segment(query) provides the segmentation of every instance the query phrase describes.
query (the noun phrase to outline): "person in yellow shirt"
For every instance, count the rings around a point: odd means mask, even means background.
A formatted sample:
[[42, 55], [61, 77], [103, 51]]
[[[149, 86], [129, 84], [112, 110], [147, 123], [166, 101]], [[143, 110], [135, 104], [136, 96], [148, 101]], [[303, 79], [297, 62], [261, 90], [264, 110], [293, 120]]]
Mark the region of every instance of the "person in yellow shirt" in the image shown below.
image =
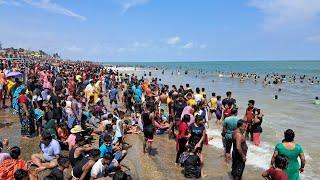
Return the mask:
[[205, 88], [202, 88], [201, 91], [201, 93], [200, 93], [203, 97], [206, 96]]
[[210, 109], [210, 115], [209, 119], [212, 119], [213, 115], [216, 111], [217, 107], [217, 101], [216, 94], [214, 93], [212, 93], [212, 98], [211, 96], [210, 101], [208, 105], [209, 105]]
[[196, 105], [197, 105], [197, 103], [195, 99], [191, 93], [189, 93], [186, 95], [187, 101], [188, 106], [192, 107]]

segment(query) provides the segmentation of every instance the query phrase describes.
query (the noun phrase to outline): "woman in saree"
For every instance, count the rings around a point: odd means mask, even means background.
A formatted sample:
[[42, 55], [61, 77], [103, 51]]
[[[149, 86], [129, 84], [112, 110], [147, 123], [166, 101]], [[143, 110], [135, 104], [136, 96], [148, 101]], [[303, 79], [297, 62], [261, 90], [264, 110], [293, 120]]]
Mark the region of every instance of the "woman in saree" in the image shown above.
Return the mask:
[[22, 89], [20, 94], [18, 98], [18, 108], [19, 116], [21, 124], [21, 135], [24, 137], [30, 138], [35, 132], [35, 117], [34, 108], [31, 100], [27, 97], [26, 92], [26, 88], [25, 88], [23, 89]]

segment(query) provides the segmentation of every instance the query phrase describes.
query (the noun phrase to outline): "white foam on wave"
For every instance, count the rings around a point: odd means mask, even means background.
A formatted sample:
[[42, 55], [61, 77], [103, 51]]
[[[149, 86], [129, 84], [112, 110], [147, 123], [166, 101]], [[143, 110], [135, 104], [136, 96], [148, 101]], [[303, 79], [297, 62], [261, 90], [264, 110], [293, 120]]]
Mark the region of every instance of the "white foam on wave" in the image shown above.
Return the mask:
[[111, 70], [118, 71], [116, 70], [121, 71], [142, 71], [145, 69], [138, 67], [134, 67], [130, 66], [126, 67], [116, 66], [118, 67], [114, 66], [111, 66], [113, 67], [108, 67], [108, 69], [113, 69]]
[[[250, 143], [248, 143], [247, 163], [245, 164], [252, 165], [259, 168], [266, 169], [269, 167], [270, 161], [272, 154], [272, 147], [267, 143], [263, 142], [260, 146], [256, 146]], [[217, 129], [208, 129], [207, 132], [208, 136], [213, 138], [210, 142], [209, 140], [209, 144], [212, 145], [217, 148], [222, 149], [223, 147], [221, 136], [221, 130]]]
[[[252, 144], [252, 143], [247, 141], [248, 146], [247, 159], [246, 165], [251, 165], [255, 167], [260, 168], [264, 170], [268, 169], [270, 166], [270, 162], [273, 154], [274, 148], [275, 147], [266, 142], [262, 142], [259, 147]], [[211, 145], [219, 149], [223, 149], [223, 147], [221, 135], [221, 129], [216, 129], [211, 128], [207, 129], [207, 131], [208, 137], [213, 139], [209, 141], [209, 145]], [[311, 180], [318, 176], [316, 175], [307, 169], [309, 169], [307, 166], [306, 172], [302, 174], [301, 173], [301, 178]], [[312, 160], [311, 156], [306, 153], [305, 152], [305, 156], [307, 160]]]

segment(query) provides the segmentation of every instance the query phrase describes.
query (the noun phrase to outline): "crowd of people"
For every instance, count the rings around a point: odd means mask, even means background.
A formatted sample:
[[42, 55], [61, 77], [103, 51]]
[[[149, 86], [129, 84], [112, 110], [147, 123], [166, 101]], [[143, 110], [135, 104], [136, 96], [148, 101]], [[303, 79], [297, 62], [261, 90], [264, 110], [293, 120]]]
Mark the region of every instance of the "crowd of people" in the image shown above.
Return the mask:
[[[214, 121], [218, 126], [222, 126], [221, 136], [225, 151], [225, 162], [232, 161], [232, 179], [241, 179], [245, 166], [248, 148], [247, 141], [253, 141], [254, 145], [259, 146], [262, 132], [263, 112], [255, 106], [255, 100], [249, 100], [247, 109], [243, 118], [238, 117], [238, 108], [236, 100], [232, 96], [232, 92], [227, 91], [225, 99], [213, 92], [209, 98], [204, 88], [198, 88], [192, 89], [189, 84], [170, 87], [161, 83], [161, 79], [144, 74], [141, 78], [133, 74], [127, 74], [118, 72], [93, 63], [57, 61], [53, 63], [49, 61], [30, 61], [27, 70], [25, 83], [19, 78], [7, 78], [3, 72], [9, 70], [14, 71], [7, 62], [1, 63], [2, 103], [6, 102], [5, 97], [10, 99], [11, 107], [19, 116], [21, 124], [21, 135], [25, 138], [33, 138], [41, 135], [40, 147], [41, 153], [32, 154], [31, 161], [26, 161], [19, 158], [21, 153], [19, 146], [7, 147], [9, 153], [0, 153], [0, 178], [5, 179], [37, 179], [39, 171], [50, 170], [50, 174], [43, 179], [65, 179], [64, 170], [72, 167], [71, 175], [73, 179], [131, 179], [130, 172], [121, 163], [130, 147], [126, 141], [127, 134], [137, 134], [142, 133], [144, 137], [142, 152], [152, 156], [154, 136], [166, 133], [170, 138], [175, 140], [177, 153], [174, 163], [184, 169], [184, 177], [189, 178], [198, 178], [206, 176], [202, 169], [205, 160], [202, 153], [203, 147], [212, 139], [206, 134], [209, 127], [209, 121]], [[284, 134], [283, 143], [277, 144], [271, 162], [272, 167], [262, 174], [264, 178], [271, 179], [292, 180], [299, 179], [299, 172], [304, 172], [305, 160], [302, 148], [299, 144], [294, 144], [294, 132], [289, 128]], [[301, 164], [298, 163], [298, 156], [301, 160]], [[99, 137], [97, 143], [94, 137]], [[124, 117], [130, 117], [129, 121]], [[3, 146], [9, 146], [7, 142]]]

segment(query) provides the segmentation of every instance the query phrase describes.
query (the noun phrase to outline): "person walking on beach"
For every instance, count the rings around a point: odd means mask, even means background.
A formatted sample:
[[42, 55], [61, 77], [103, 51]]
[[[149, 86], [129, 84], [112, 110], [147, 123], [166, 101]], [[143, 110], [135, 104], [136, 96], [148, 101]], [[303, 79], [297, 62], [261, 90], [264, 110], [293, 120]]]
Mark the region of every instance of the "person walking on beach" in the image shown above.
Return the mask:
[[233, 134], [236, 128], [237, 128], [237, 124], [240, 119], [240, 118], [237, 117], [238, 111], [238, 109], [234, 108], [233, 108], [231, 112], [232, 115], [224, 120], [223, 129], [221, 135], [222, 133], [223, 142], [225, 150], [225, 160], [227, 163], [230, 159], [231, 161], [231, 154], [230, 156], [233, 140]]
[[[153, 138], [155, 131], [154, 122], [154, 115], [152, 111], [149, 109], [152, 107], [147, 106], [145, 111], [141, 114], [143, 125], [144, 138], [143, 147], [143, 153], [149, 153], [150, 155], [152, 148]], [[147, 144], [148, 142], [148, 146]]]
[[234, 131], [233, 136], [233, 143], [234, 143], [232, 155], [232, 167], [231, 176], [232, 174], [234, 180], [240, 180], [242, 177], [243, 172], [245, 167], [245, 163], [247, 158], [247, 153], [248, 147], [246, 143], [246, 139], [245, 138], [244, 133], [247, 127], [247, 123], [245, 121], [241, 120], [239, 120], [237, 124], [237, 129]]
[[119, 95], [117, 87], [118, 88], [115, 84], [115, 86], [113, 86], [109, 93], [110, 104], [111, 108], [114, 101], [115, 104], [117, 108], [118, 103]]
[[182, 120], [179, 125], [178, 133], [176, 137], [176, 147], [177, 151], [176, 160], [176, 164], [180, 163], [179, 162], [179, 159], [182, 153], [186, 151], [187, 150], [186, 145], [188, 141], [189, 134], [188, 123], [190, 120], [190, 115], [187, 114], [183, 116]]
[[190, 135], [189, 139], [188, 144], [189, 145], [193, 146], [196, 152], [199, 154], [201, 162], [203, 162], [203, 157], [201, 151], [202, 153], [203, 144], [205, 143], [206, 131], [204, 123], [204, 119], [201, 115], [197, 115], [194, 123], [190, 124], [189, 129]]
[[213, 114], [216, 112], [217, 108], [217, 98], [215, 93], [213, 91], [212, 96], [210, 99], [209, 103], [208, 103], [210, 115], [209, 119], [212, 119], [213, 118]]
[[[300, 144], [296, 144], [294, 141], [295, 135], [294, 131], [291, 129], [287, 129], [284, 133], [284, 140], [276, 145], [275, 150], [273, 156], [271, 160], [271, 165], [273, 166], [275, 162], [275, 159], [277, 155], [282, 155], [288, 158], [289, 161], [288, 166], [284, 171], [289, 176], [289, 180], [299, 180], [300, 178], [300, 173], [303, 173], [306, 162], [303, 150]], [[299, 165], [298, 158], [299, 156], [301, 163], [301, 165]]]

